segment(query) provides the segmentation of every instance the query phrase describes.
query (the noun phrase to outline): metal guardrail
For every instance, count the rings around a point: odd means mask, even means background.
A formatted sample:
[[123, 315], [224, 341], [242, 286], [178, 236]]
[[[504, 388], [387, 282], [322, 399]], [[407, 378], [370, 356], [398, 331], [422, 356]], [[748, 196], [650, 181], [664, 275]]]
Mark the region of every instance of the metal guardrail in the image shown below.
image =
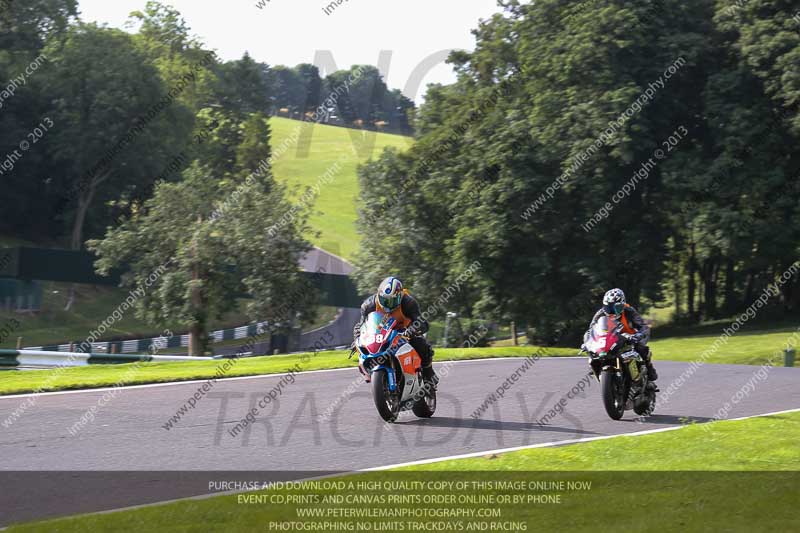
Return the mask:
[[[90, 352], [94, 353], [117, 354], [126, 354], [147, 352], [152, 345], [167, 348], [189, 347], [189, 334], [168, 337], [159, 337], [118, 341], [91, 342]], [[217, 343], [232, 340], [244, 339], [255, 336], [268, 325], [268, 321], [259, 323], [214, 331], [209, 334], [209, 340], [213, 343]], [[74, 352], [81, 353], [80, 342], [30, 347], [23, 347], [22, 350], [31, 351], [64, 352]]]
[[166, 355], [116, 354], [105, 354], [74, 352], [58, 352], [34, 350], [0, 350], [0, 367], [10, 368], [21, 367], [73, 367], [102, 364], [122, 364], [140, 362], [167, 362], [210, 361], [215, 358]]

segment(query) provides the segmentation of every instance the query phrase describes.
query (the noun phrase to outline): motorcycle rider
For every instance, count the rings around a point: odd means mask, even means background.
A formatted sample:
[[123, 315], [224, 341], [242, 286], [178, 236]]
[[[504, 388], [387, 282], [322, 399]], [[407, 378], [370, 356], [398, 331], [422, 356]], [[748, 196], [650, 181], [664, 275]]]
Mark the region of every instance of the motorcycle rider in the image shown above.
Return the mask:
[[658, 375], [652, 363], [651, 352], [647, 344], [650, 337], [650, 329], [641, 316], [633, 306], [627, 304], [624, 292], [617, 287], [606, 292], [603, 299], [603, 306], [594, 316], [590, 324], [589, 329], [584, 336], [584, 344], [588, 338], [593, 327], [602, 316], [618, 317], [622, 324], [622, 336], [631, 342], [635, 350], [643, 359], [647, 367], [649, 380], [654, 381], [658, 379]]
[[408, 337], [410, 343], [422, 360], [422, 371], [423, 379], [429, 382], [436, 383], [437, 379], [432, 366], [434, 351], [423, 335], [429, 330], [429, 323], [421, 316], [420, 307], [416, 299], [404, 288], [402, 283], [398, 278], [390, 276], [383, 280], [379, 286], [377, 293], [368, 297], [361, 305], [361, 319], [354, 326], [354, 338], [358, 337], [361, 326], [366, 318], [371, 312], [378, 311], [386, 313], [398, 321], [405, 330], [404, 335]]

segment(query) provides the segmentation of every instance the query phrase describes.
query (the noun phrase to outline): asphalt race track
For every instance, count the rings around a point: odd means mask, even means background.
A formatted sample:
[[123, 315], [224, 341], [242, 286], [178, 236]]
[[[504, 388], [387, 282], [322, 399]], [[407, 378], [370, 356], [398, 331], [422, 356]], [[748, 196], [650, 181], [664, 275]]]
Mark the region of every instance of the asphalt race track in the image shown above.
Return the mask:
[[[476, 420], [470, 416], [523, 362], [522, 358], [451, 363], [439, 387], [439, 404], [435, 418], [423, 420], [404, 412], [397, 424], [385, 425], [376, 413], [367, 384], [353, 385], [353, 395], [343, 393], [359, 376], [355, 369], [298, 374], [293, 382], [281, 375], [220, 381], [168, 431], [163, 426], [202, 384], [197, 382], [117, 389], [112, 398], [107, 390], [40, 395], [26, 412], [8, 428], [0, 426], [0, 527], [15, 522], [118, 508], [209, 493], [209, 479], [291, 479], [505, 448], [635, 432], [710, 420], [728, 402], [727, 419], [800, 408], [800, 369], [704, 364], [664, 401], [666, 389], [690, 366], [685, 363], [657, 362], [662, 392], [656, 414], [640, 423], [631, 410], [621, 422], [611, 421], [603, 411], [597, 381], [585, 380], [582, 394], [577, 386], [588, 374], [585, 358], [540, 359]], [[257, 413], [256, 422], [232, 437], [231, 431], [278, 383], [283, 383], [279, 397]], [[5, 420], [27, 397], [0, 398], [0, 421]], [[73, 435], [68, 430], [92, 407], [101, 404], [91, 421]], [[538, 425], [563, 398], [564, 410]]]

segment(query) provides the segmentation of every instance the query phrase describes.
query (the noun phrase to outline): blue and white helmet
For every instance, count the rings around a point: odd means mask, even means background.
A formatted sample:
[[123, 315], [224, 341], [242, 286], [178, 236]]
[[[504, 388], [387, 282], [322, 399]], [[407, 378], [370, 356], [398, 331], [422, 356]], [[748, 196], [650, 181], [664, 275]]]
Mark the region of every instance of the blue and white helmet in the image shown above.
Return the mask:
[[389, 311], [391, 311], [398, 307], [401, 303], [404, 292], [403, 291], [403, 285], [401, 281], [394, 277], [388, 277], [382, 281], [378, 289], [377, 295], [378, 301], [382, 307]]
[[621, 315], [625, 307], [626, 301], [624, 292], [617, 287], [606, 292], [603, 299], [603, 309], [606, 315]]

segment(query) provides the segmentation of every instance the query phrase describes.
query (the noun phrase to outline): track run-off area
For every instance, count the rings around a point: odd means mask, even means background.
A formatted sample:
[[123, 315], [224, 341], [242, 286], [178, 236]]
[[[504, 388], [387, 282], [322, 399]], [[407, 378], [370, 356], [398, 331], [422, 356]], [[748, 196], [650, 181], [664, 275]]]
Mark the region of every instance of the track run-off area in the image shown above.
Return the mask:
[[[710, 364], [699, 367], [685, 380], [689, 363], [658, 361], [660, 394], [655, 414], [642, 420], [631, 411], [620, 421], [611, 421], [604, 411], [597, 380], [588, 378], [586, 358], [542, 358], [511, 382], [508, 378], [524, 365], [522, 357], [437, 363], [441, 376], [437, 412], [432, 419], [417, 419], [410, 411], [402, 414], [396, 424], [386, 424], [378, 417], [369, 388], [354, 368], [219, 380], [211, 391], [175, 421], [174, 416], [203, 381], [39, 394], [34, 405], [8, 427], [0, 427], [0, 474], [6, 487], [0, 498], [0, 526], [37, 519], [113, 509], [209, 494], [209, 473], [218, 473], [221, 480], [257, 473], [280, 481], [502, 451], [516, 448], [566, 444], [617, 435], [668, 429], [690, 423], [705, 423], [717, 418], [733, 419], [800, 408], [800, 369]], [[0, 420], [4, 420], [33, 394], [0, 397]], [[91, 411], [93, 420], [76, 428], [75, 423]], [[118, 490], [108, 490], [109, 478], [118, 478]]]

